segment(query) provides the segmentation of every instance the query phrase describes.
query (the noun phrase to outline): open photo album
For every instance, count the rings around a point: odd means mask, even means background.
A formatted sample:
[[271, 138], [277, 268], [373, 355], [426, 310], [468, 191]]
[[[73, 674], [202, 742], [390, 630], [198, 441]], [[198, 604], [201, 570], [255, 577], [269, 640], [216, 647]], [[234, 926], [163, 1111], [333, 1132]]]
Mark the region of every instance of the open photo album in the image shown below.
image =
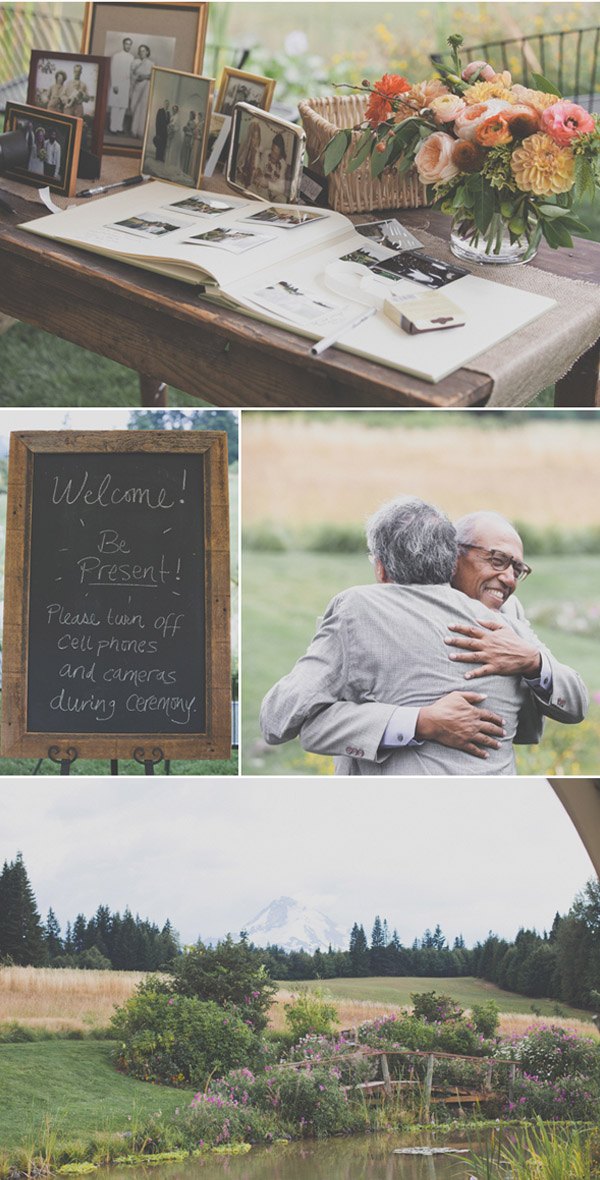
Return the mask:
[[[418, 247], [400, 250], [392, 238], [378, 241], [340, 213], [318, 208], [277, 204], [209, 192], [199, 192], [156, 180], [94, 202], [30, 221], [22, 229], [201, 287], [200, 297], [318, 341], [333, 336], [337, 347], [435, 383], [554, 307], [554, 300], [484, 279], [459, 266], [432, 257]], [[439, 296], [450, 296], [455, 323], [441, 323]], [[418, 316], [409, 314], [412, 301], [419, 299]], [[362, 310], [372, 313], [357, 325]]]

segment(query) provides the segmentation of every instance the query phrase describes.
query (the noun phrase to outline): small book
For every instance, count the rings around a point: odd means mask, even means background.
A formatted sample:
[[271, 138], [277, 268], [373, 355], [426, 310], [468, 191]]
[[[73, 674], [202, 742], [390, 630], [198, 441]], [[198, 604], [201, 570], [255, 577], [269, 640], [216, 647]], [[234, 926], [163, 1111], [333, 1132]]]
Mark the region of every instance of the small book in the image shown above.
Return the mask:
[[408, 333], [417, 334], [464, 327], [466, 322], [464, 312], [446, 296], [437, 292], [426, 294], [420, 297], [397, 300], [390, 298], [386, 299], [384, 305], [384, 314]]

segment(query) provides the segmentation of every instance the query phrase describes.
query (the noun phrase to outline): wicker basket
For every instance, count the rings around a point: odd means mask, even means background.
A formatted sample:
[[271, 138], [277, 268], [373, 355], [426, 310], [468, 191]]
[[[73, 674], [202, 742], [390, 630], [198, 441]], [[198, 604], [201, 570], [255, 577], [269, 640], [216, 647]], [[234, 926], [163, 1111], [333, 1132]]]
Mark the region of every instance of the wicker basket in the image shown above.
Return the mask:
[[[365, 212], [398, 208], [414, 208], [427, 205], [426, 189], [419, 181], [413, 168], [401, 177], [395, 168], [385, 170], [379, 178], [372, 179], [369, 159], [349, 175], [344, 169], [345, 160], [328, 178], [329, 205], [342, 213]], [[346, 96], [331, 96], [304, 100], [298, 104], [306, 134], [309, 164], [322, 174], [322, 152], [335, 133], [342, 128], [355, 126], [363, 121], [369, 95], [358, 94]], [[353, 134], [354, 144], [359, 140], [360, 131]]]

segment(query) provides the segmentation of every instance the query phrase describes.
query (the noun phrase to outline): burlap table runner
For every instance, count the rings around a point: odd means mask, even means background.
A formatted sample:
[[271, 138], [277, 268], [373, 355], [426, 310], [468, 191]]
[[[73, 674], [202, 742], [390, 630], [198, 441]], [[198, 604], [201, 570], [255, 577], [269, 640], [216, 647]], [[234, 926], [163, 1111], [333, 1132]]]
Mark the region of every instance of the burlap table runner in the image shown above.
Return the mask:
[[554, 299], [558, 305], [501, 342], [478, 355], [465, 368], [488, 375], [493, 381], [493, 391], [487, 405], [491, 407], [523, 406], [532, 400], [539, 392], [565, 375], [580, 356], [594, 345], [600, 334], [600, 287], [588, 282], [561, 277], [529, 265], [497, 266], [486, 264], [470, 264], [454, 257], [447, 243], [419, 228], [416, 234], [427, 252], [438, 258], [461, 265], [477, 276], [507, 286]]

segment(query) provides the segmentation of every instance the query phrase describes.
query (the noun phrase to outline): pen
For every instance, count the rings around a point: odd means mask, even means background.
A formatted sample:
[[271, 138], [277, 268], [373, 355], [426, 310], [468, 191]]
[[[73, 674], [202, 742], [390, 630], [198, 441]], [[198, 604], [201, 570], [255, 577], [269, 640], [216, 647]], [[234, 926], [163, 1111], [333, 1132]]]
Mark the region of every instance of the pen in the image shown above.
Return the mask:
[[142, 173], [125, 179], [121, 181], [84, 190], [75, 195], [79, 198], [94, 196], [121, 187], [135, 185], [141, 183], [146, 179]]
[[312, 355], [317, 356], [327, 349], [336, 344], [338, 337], [347, 331], [356, 327], [376, 313], [376, 307], [370, 307], [354, 319], [342, 326], [329, 336], [322, 339], [312, 346], [310, 351]]

